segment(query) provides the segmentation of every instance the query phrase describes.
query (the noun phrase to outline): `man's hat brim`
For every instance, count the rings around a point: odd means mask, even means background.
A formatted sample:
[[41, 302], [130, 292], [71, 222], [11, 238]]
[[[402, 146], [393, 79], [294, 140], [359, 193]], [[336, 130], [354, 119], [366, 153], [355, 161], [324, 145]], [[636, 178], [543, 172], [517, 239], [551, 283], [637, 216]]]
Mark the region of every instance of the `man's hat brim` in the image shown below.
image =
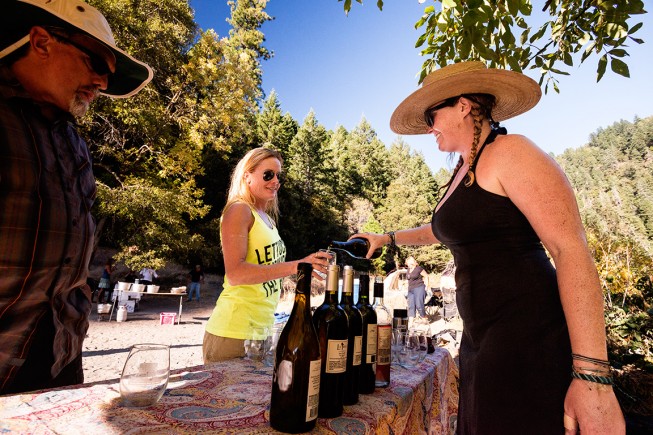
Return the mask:
[[105, 46], [116, 56], [116, 72], [110, 76], [107, 89], [101, 91], [102, 94], [114, 97], [128, 97], [134, 95], [150, 82], [153, 76], [153, 72], [150, 66], [134, 58], [117, 47], [110, 28], [104, 16], [95, 8], [79, 0], [9, 0], [0, 22], [3, 34], [0, 38], [0, 59], [8, 55], [29, 42], [29, 31], [34, 26], [52, 26], [61, 27], [90, 36]]

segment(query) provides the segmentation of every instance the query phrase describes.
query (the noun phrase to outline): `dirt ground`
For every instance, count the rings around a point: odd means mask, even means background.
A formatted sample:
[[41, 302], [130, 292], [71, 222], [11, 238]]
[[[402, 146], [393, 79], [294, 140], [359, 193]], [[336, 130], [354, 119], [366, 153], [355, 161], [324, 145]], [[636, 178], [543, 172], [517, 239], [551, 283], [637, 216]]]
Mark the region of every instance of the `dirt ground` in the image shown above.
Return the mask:
[[184, 297], [181, 320], [179, 325], [160, 324], [160, 312], [178, 312], [180, 298], [176, 296], [158, 296], [144, 295], [140, 302], [138, 312], [128, 313], [126, 322], [117, 322], [115, 312], [111, 321], [100, 320], [94, 304], [90, 319], [90, 324], [83, 348], [83, 361], [85, 382], [90, 383], [119, 378], [123, 366], [131, 346], [140, 343], [157, 343], [169, 345], [171, 369], [183, 368], [202, 364], [202, 342], [206, 323], [213, 309], [217, 297], [215, 290], [207, 288], [202, 291], [200, 302], [186, 302]]

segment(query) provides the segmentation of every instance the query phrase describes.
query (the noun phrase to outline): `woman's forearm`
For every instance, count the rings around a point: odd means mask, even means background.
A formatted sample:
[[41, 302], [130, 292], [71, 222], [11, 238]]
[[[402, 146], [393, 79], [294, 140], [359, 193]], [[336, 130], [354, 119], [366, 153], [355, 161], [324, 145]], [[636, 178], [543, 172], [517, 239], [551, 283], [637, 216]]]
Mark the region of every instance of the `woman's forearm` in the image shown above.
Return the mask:
[[439, 243], [437, 239], [433, 234], [430, 224], [426, 224], [419, 227], [403, 230], [395, 231], [395, 241], [397, 245], [411, 245], [415, 246], [420, 245], [427, 245]]
[[594, 262], [590, 254], [585, 250], [566, 250], [554, 259], [557, 270], [560, 296], [568, 327], [572, 349], [573, 353], [603, 360], [607, 360], [607, 353], [604, 314], [602, 291]]

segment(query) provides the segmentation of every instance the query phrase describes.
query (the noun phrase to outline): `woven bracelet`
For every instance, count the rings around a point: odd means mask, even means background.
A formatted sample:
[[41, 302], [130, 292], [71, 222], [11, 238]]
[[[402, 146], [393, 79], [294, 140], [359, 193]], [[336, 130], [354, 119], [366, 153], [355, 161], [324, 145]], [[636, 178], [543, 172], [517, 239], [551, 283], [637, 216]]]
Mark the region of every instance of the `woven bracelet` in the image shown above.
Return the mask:
[[578, 379], [590, 382], [597, 383], [605, 385], [614, 385], [614, 382], [612, 376], [603, 376], [595, 375], [580, 373], [572, 369], [572, 377]]
[[572, 359], [576, 359], [576, 360], [588, 362], [609, 367], [609, 361], [605, 360], [602, 360], [584, 356], [583, 355], [575, 354], [572, 353]]

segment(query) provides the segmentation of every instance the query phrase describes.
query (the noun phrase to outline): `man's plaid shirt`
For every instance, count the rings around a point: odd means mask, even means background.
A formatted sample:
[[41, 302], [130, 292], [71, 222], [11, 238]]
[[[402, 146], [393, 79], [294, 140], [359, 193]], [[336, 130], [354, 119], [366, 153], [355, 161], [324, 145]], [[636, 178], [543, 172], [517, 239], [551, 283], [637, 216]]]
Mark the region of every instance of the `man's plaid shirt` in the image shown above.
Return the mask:
[[[89, 152], [85, 143], [78, 134], [71, 116], [63, 113], [56, 121], [47, 120], [11, 74], [8, 68], [0, 65], [0, 394], [10, 383], [28, 353], [31, 339], [37, 327], [55, 328], [53, 348], [55, 361], [50, 374], [55, 377], [61, 369], [81, 353], [83, 340], [88, 328], [88, 316], [91, 308], [90, 293], [86, 286], [87, 268], [92, 249], [95, 225], [90, 210], [96, 195], [96, 189]], [[39, 325], [40, 320], [49, 309], [54, 321], [52, 325]]]

